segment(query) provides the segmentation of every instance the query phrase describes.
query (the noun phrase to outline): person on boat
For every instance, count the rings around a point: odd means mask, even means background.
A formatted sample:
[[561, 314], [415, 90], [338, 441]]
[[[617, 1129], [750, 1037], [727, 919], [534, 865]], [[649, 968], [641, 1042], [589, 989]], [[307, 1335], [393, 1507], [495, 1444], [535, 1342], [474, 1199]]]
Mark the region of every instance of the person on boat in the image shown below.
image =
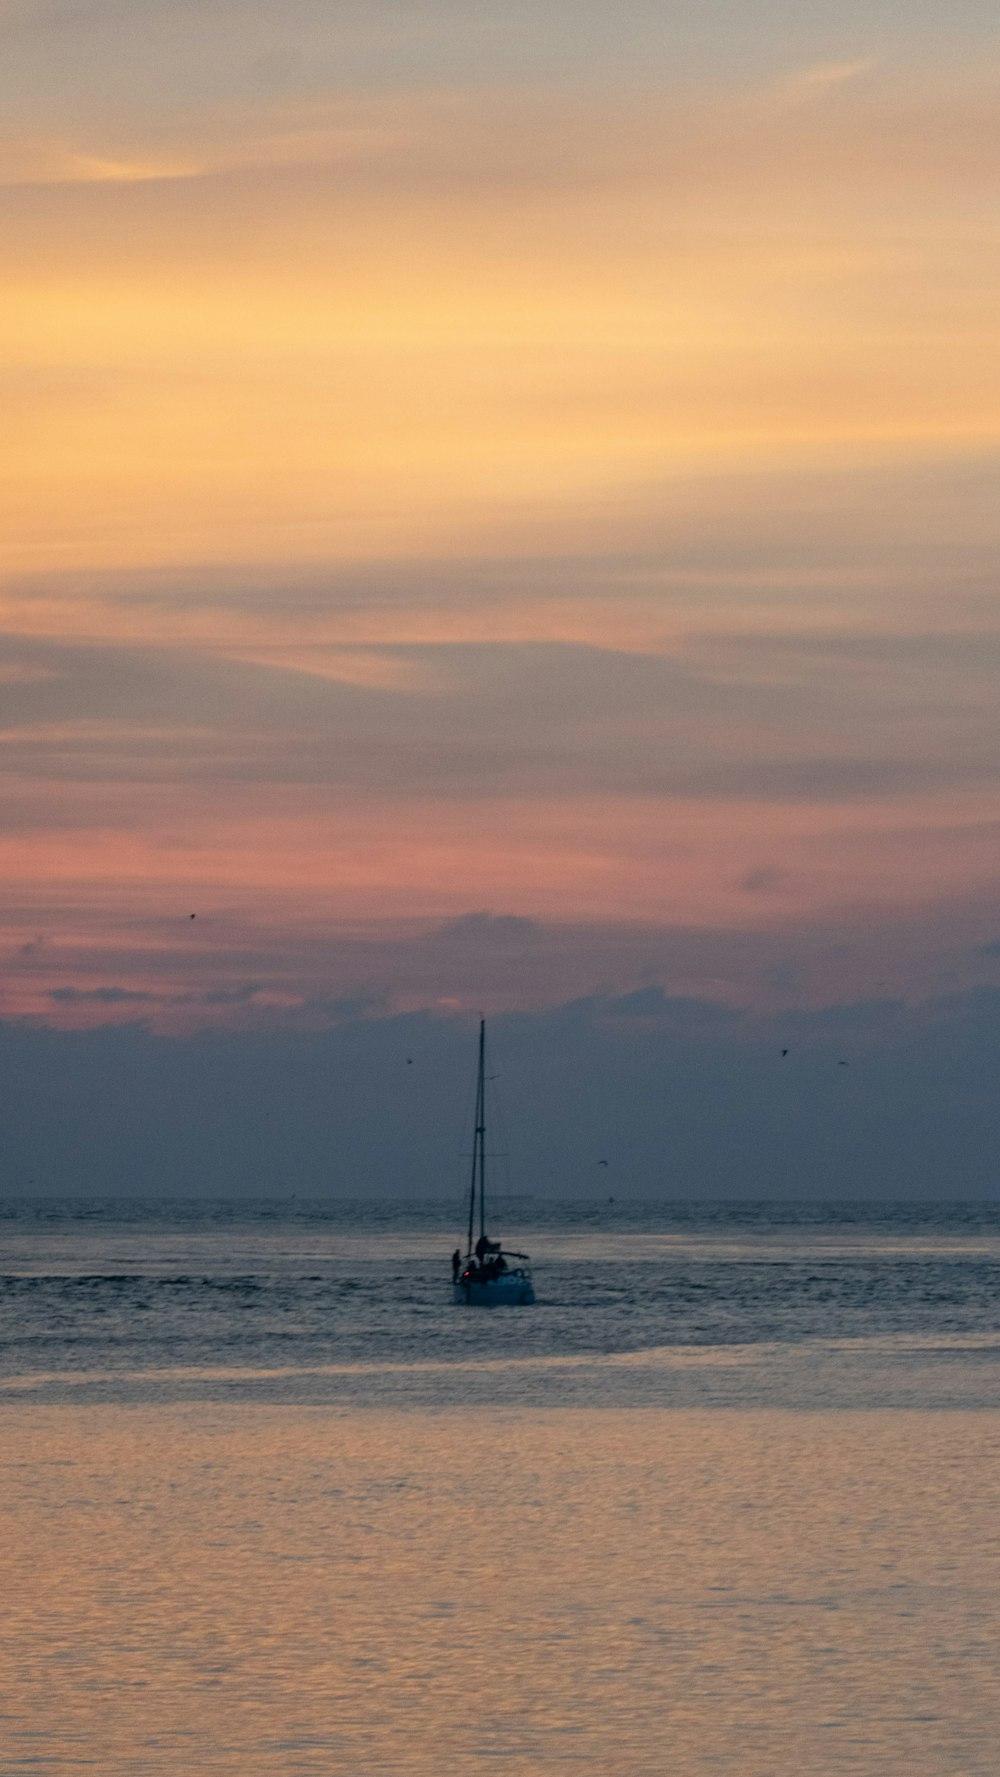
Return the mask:
[[461, 1266], [461, 1250], [457, 1248], [453, 1251], [452, 1258], [453, 1283], [457, 1282]]
[[487, 1254], [499, 1253], [501, 1249], [501, 1243], [492, 1241], [484, 1233], [479, 1236], [475, 1249], [477, 1259], [482, 1262]]

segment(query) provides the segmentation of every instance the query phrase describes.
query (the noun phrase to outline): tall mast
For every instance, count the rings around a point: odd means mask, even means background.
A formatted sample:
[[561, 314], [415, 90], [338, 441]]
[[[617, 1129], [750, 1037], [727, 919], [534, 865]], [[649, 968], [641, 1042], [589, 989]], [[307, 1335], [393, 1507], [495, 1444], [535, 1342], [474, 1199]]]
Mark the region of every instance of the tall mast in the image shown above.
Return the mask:
[[473, 1246], [477, 1176], [477, 1165], [479, 1170], [481, 1232], [484, 1232], [483, 1188], [482, 1165], [483, 1160], [484, 1108], [484, 1089], [485, 1081], [484, 1058], [484, 1020], [481, 1020], [477, 1082], [469, 1211], [468, 1242], [467, 1250], [471, 1253]]
[[479, 1168], [480, 1234], [485, 1237], [485, 1019], [481, 1019], [479, 1045], [479, 1087], [478, 1091], [479, 1111], [477, 1134], [479, 1146]]

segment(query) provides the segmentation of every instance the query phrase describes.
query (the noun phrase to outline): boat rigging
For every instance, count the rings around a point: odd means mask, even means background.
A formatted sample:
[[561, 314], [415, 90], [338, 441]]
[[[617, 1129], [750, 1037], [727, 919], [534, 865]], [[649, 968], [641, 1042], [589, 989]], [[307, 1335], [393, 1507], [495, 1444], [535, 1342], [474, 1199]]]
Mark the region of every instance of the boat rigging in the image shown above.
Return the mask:
[[528, 1305], [535, 1301], [528, 1254], [503, 1251], [501, 1242], [490, 1238], [487, 1232], [485, 1180], [486, 1168], [486, 1112], [485, 1019], [480, 1019], [474, 1132], [466, 1252], [457, 1247], [452, 1257], [453, 1296], [456, 1302], [473, 1306]]

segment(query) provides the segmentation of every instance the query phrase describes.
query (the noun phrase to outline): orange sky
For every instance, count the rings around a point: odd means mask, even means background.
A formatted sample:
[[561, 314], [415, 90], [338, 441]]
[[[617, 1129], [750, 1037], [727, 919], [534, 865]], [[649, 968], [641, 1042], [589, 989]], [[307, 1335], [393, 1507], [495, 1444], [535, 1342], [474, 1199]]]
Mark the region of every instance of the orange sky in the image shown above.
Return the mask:
[[[152, 111], [138, 102], [158, 52], [181, 54], [155, 5], [103, 110], [96, 76], [72, 104], [41, 60], [34, 7], [0, 26], [39, 86], [0, 144], [0, 206], [6, 265], [0, 308], [1, 737], [7, 1010], [57, 1016], [59, 989], [199, 993], [231, 979], [232, 930], [165, 975], [135, 931], [206, 909], [239, 909], [239, 955], [279, 1000], [302, 998], [301, 961], [283, 978], [282, 918], [297, 932], [310, 904], [325, 924], [312, 963], [330, 991], [359, 968], [329, 933], [425, 931], [479, 908], [578, 929], [578, 985], [604, 966], [595, 930], [734, 932], [830, 927], [864, 933], [899, 909], [927, 924], [906, 968], [940, 973], [940, 909], [954, 908], [972, 958], [996, 933], [996, 528], [998, 240], [993, 143], [1000, 96], [956, 38], [944, 73], [873, 31], [845, 48], [775, 42], [771, 61], [744, 71], [722, 53], [694, 68], [555, 78], [540, 39], [538, 68], [485, 79], [484, 65], [427, 68], [382, 44], [378, 78], [263, 77], [253, 93], [186, 73]], [[764, 993], [764, 983], [701, 964], [704, 992]], [[524, 996], [565, 990], [566, 970], [526, 969]], [[206, 30], [206, 69], [240, 19], [225, 8]], [[810, 992], [837, 992], [837, 970], [817, 967]], [[435, 997], [433, 952], [412, 992]]]

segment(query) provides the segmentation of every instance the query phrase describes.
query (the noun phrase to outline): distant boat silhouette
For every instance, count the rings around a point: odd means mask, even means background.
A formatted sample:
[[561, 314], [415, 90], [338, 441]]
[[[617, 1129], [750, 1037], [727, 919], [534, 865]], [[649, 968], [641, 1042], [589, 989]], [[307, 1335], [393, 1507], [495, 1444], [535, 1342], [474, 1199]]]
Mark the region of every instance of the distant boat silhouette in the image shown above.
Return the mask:
[[[485, 1193], [485, 1143], [486, 1121], [485, 1096], [485, 1019], [480, 1024], [475, 1118], [467, 1241], [464, 1257], [459, 1247], [453, 1255], [453, 1296], [456, 1303], [473, 1306], [531, 1305], [535, 1300], [528, 1254], [504, 1253], [500, 1242], [492, 1240], [487, 1233]], [[477, 1205], [479, 1232], [476, 1239]]]

